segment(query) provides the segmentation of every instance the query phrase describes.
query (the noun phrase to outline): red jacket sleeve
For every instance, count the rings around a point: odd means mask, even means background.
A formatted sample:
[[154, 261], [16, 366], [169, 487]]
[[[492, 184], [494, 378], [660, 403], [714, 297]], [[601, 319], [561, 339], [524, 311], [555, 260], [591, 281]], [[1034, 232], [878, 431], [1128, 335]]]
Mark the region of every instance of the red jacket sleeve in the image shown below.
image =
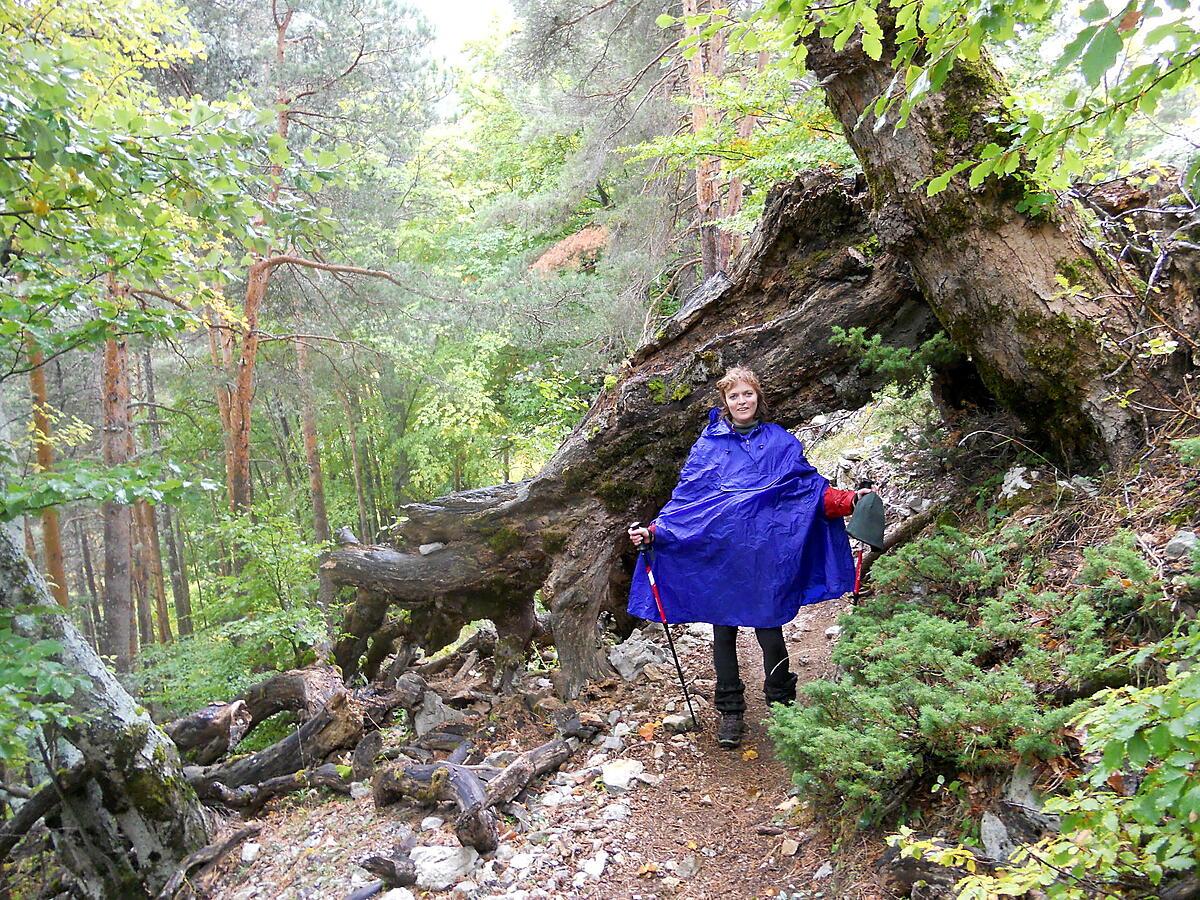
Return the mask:
[[842, 490], [827, 486], [824, 496], [824, 513], [826, 517], [831, 518], [845, 517], [853, 512], [856, 491], [850, 490]]

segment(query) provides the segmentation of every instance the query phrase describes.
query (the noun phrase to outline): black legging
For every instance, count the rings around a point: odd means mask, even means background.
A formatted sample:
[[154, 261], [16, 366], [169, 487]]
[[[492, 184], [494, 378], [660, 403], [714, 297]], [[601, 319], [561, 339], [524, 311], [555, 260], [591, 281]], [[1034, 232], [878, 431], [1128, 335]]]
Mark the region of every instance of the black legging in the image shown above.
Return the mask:
[[[745, 710], [744, 685], [740, 678], [737, 654], [737, 626], [714, 625], [713, 655], [716, 678], [714, 706], [721, 713], [741, 713]], [[765, 672], [764, 691], [768, 703], [795, 701], [797, 676], [790, 671], [789, 658], [781, 627], [754, 629], [762, 651]]]

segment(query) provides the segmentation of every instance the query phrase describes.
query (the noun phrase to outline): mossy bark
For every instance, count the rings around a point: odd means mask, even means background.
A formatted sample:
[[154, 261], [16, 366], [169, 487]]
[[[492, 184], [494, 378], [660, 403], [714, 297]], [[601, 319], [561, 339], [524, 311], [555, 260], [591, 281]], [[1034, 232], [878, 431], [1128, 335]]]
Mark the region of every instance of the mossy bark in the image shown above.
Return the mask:
[[[81, 687], [64, 700], [78, 720], [67, 729], [45, 736], [57, 765], [72, 766], [84, 760], [96, 774], [78, 790], [67, 793], [46, 821], [62, 863], [74, 877], [77, 896], [92, 898], [155, 896], [187, 855], [208, 843], [208, 823], [197, 796], [184, 777], [175, 746], [136, 703], [67, 620], [50, 608], [53, 602], [45, 583], [6, 529], [0, 528], [0, 607], [15, 613], [16, 628], [30, 638], [54, 640], [61, 648], [54, 658], [81, 679]], [[33, 605], [44, 608], [35, 613], [25, 611]]]
[[[538, 476], [523, 482], [461, 493], [401, 509], [403, 523], [392, 532], [393, 547], [344, 546], [325, 559], [322, 570], [336, 583], [360, 587], [360, 599], [346, 617], [346, 657], [362, 652], [368, 634], [384, 625], [387, 607], [410, 607], [415, 630], [425, 626], [441, 641], [471, 618], [493, 618], [501, 634], [527, 643], [533, 627], [532, 601], [539, 588], [548, 609], [560, 663], [559, 692], [573, 697], [588, 679], [611, 674], [598, 618], [605, 609], [621, 617], [635, 557], [625, 532], [629, 521], [650, 519], [670, 495], [682, 464], [716, 400], [715, 383], [729, 365], [750, 365], [761, 375], [775, 420], [790, 428], [823, 411], [862, 405], [880, 380], [859, 370], [856, 361], [830, 343], [832, 326], [861, 326], [898, 346], [915, 347], [937, 328], [901, 262], [885, 252], [868, 257], [858, 248], [871, 244], [864, 185], [826, 171], [803, 175], [771, 192], [763, 219], [730, 277], [715, 277], [692, 296], [651, 341], [639, 348]], [[436, 542], [445, 546], [422, 555], [418, 547]], [[344, 669], [357, 663], [338, 657]]]
[[808, 37], [809, 67], [820, 78], [829, 103], [861, 163], [873, 198], [872, 222], [884, 248], [909, 262], [925, 297], [954, 342], [971, 358], [991, 392], [1061, 459], [1126, 460], [1141, 447], [1142, 429], [1138, 412], [1114, 399], [1137, 387], [1128, 369], [1113, 376], [1124, 358], [1111, 348], [1138, 330], [1134, 292], [1125, 274], [1090, 246], [1088, 233], [1073, 207], [1060, 205], [1046, 218], [1032, 219], [1017, 211], [1023, 188], [1012, 178], [992, 180], [972, 191], [965, 176], [955, 177], [945, 191], [928, 198], [927, 182], [963, 160], [977, 157], [1005, 117], [1000, 77], [987, 59], [957, 65], [941, 89], [915, 110], [905, 128], [897, 131], [864, 111], [888, 88], [894, 74], [888, 51], [878, 63], [865, 55], [857, 41], [836, 53], [826, 39]]

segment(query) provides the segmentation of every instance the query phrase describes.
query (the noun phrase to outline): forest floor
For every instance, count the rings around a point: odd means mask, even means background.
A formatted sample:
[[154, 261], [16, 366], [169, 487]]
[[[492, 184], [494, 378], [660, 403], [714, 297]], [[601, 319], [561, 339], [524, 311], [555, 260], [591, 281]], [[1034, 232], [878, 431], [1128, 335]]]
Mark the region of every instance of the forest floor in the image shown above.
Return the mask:
[[[543, 898], [791, 898], [873, 900], [882, 896], [870, 869], [845, 871], [845, 860], [859, 855], [842, 851], [837, 874], [829, 866], [832, 838], [790, 794], [790, 772], [774, 757], [767, 731], [761, 654], [751, 629], [741, 630], [738, 650], [747, 689], [747, 735], [738, 751], [723, 750], [715, 741], [716, 714], [712, 707], [711, 628], [693, 625], [676, 636], [676, 643], [694, 695], [702, 729], [672, 736], [654, 725], [670, 712], [687, 714], [672, 665], [652, 662], [632, 681], [615, 679], [593, 686], [575, 706], [601, 716], [608, 725], [595, 740], [609, 738], [610, 750], [585, 745], [555, 774], [533, 785], [509, 818], [500, 848], [462, 873], [446, 891], [412, 890], [412, 896]], [[343, 897], [373, 878], [354, 863], [368, 854], [383, 852], [415, 831], [419, 845], [459, 846], [452, 832], [453, 806], [437, 809], [401, 804], [377, 810], [368, 796], [355, 799], [310, 793], [276, 801], [259, 821], [263, 828], [252, 844], [232, 853], [204, 886], [211, 895], [238, 899]], [[786, 629], [793, 667], [802, 682], [831, 675], [831, 640], [825, 633], [844, 608], [844, 601], [833, 601], [805, 609]], [[544, 740], [553, 726], [537, 717], [508, 716], [491, 749], [527, 749]], [[616, 759], [640, 761], [645, 775], [621, 793], [612, 793], [600, 778], [602, 763]], [[400, 891], [377, 895], [397, 900], [410, 895]], [[666, 645], [660, 630], [652, 639]]]

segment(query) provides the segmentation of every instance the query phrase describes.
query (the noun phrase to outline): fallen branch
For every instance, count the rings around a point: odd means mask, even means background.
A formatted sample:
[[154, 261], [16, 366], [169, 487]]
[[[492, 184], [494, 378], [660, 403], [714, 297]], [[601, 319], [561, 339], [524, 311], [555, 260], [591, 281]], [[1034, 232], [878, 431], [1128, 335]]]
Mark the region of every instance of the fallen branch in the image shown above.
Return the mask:
[[157, 900], [167, 900], [174, 897], [183, 888], [190, 885], [189, 879], [193, 870], [216, 863], [247, 839], [257, 835], [261, 830], [261, 826], [256, 824], [241, 828], [222, 841], [210, 844], [185, 857], [180, 867], [164, 886], [157, 896]]
[[257, 785], [244, 785], [237, 788], [230, 788], [218, 782], [205, 782], [197, 788], [202, 800], [219, 803], [232, 809], [240, 809], [246, 817], [257, 816], [270, 799], [290, 793], [316, 787], [323, 787], [346, 795], [350, 795], [350, 781], [343, 776], [336, 765], [327, 763], [318, 767], [271, 778]]

